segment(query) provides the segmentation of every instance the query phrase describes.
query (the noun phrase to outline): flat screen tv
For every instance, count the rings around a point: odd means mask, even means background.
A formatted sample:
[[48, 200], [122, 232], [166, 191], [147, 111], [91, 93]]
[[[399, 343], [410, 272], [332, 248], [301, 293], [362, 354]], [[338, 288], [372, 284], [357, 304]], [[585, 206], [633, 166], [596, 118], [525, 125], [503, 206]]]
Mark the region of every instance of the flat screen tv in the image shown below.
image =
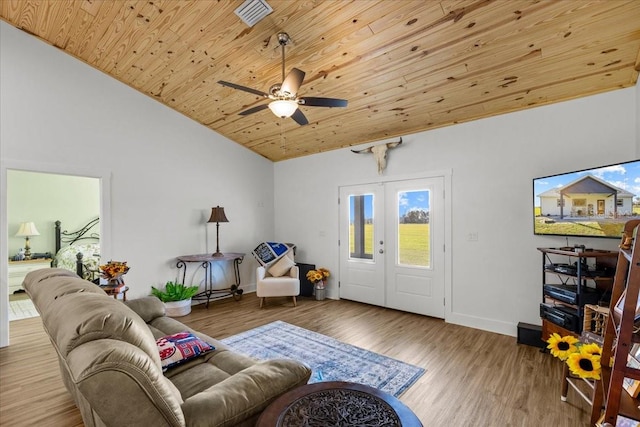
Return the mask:
[[534, 219], [534, 234], [539, 235], [551, 235], [584, 237], [621, 238], [624, 223], [630, 219], [640, 218], [640, 159], [595, 168], [557, 174], [533, 179]]

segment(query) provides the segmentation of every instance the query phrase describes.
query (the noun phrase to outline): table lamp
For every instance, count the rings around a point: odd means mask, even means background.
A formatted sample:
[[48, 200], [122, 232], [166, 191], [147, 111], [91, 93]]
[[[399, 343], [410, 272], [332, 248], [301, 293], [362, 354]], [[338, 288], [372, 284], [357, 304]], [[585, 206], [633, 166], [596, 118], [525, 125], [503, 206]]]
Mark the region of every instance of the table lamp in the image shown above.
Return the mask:
[[218, 206], [212, 208], [211, 216], [208, 221], [210, 223], [216, 222], [216, 252], [211, 256], [216, 257], [222, 257], [223, 255], [219, 249], [219, 222], [229, 222], [225, 214], [223, 207]]
[[25, 245], [24, 250], [25, 248], [25, 259], [27, 260], [31, 259], [31, 254], [30, 250], [29, 237], [32, 236], [36, 236], [40, 234], [37, 229], [33, 222], [25, 222], [21, 223], [18, 231], [15, 236], [18, 237], [26, 237]]

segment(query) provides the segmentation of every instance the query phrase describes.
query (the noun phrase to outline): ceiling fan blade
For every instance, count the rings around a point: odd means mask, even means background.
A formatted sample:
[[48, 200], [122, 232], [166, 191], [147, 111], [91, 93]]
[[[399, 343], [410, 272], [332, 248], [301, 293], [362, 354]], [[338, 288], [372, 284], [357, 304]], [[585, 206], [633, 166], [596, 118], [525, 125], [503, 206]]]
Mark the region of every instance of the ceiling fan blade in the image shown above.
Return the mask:
[[298, 108], [291, 117], [292, 119], [302, 126], [306, 125], [309, 123], [306, 117], [299, 108]]
[[302, 101], [301, 105], [311, 106], [318, 107], [346, 107], [349, 101], [342, 99], [331, 98], [315, 97], [302, 97], [298, 99]]
[[282, 83], [280, 91], [284, 94], [285, 92], [291, 95], [291, 96], [295, 96], [305, 77], [305, 72], [302, 71], [296, 68], [292, 68]]
[[261, 111], [268, 108], [268, 104], [264, 104], [260, 105], [250, 108], [239, 113], [239, 115], [245, 116], [248, 115]]
[[240, 90], [261, 96], [266, 97], [270, 96], [267, 93], [254, 89], [240, 85], [224, 81], [218, 81], [218, 83], [224, 86], [230, 87], [234, 89]]

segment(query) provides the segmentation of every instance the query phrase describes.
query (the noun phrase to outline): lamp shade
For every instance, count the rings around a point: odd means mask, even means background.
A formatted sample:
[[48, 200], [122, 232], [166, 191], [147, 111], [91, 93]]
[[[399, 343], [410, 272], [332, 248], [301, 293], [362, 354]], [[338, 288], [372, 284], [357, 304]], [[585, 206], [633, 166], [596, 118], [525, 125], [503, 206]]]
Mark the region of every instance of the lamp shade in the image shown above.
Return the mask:
[[25, 222], [21, 223], [18, 231], [15, 236], [18, 237], [24, 237], [35, 236], [40, 235], [34, 223], [32, 222]]
[[293, 115], [298, 107], [298, 102], [291, 100], [276, 100], [269, 103], [268, 106], [275, 115], [282, 118], [287, 118]]
[[217, 206], [218, 207], [213, 207], [212, 210], [211, 215], [208, 221], [210, 223], [229, 222], [225, 214], [224, 209], [223, 207]]

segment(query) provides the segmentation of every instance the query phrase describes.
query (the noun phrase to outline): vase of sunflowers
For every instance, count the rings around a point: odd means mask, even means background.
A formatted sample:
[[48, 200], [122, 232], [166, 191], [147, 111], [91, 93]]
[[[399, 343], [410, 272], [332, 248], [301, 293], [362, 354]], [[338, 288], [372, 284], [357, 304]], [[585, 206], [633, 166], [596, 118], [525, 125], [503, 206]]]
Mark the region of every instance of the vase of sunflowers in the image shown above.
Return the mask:
[[107, 287], [115, 289], [119, 288], [124, 286], [124, 282], [122, 276], [129, 271], [129, 266], [127, 266], [127, 262], [113, 261], [109, 261], [107, 264], [99, 266], [101, 277], [107, 281]]
[[307, 280], [314, 284], [314, 291], [316, 300], [325, 300], [325, 288], [326, 286], [325, 281], [330, 275], [329, 269], [323, 268], [319, 268], [314, 270], [310, 270], [306, 275]]
[[588, 379], [599, 380], [601, 373], [601, 360], [602, 348], [596, 343], [586, 343], [582, 342], [577, 338], [571, 335], [561, 336], [554, 332], [547, 341], [548, 345], [547, 347], [553, 356], [565, 362], [572, 374], [584, 379]]

